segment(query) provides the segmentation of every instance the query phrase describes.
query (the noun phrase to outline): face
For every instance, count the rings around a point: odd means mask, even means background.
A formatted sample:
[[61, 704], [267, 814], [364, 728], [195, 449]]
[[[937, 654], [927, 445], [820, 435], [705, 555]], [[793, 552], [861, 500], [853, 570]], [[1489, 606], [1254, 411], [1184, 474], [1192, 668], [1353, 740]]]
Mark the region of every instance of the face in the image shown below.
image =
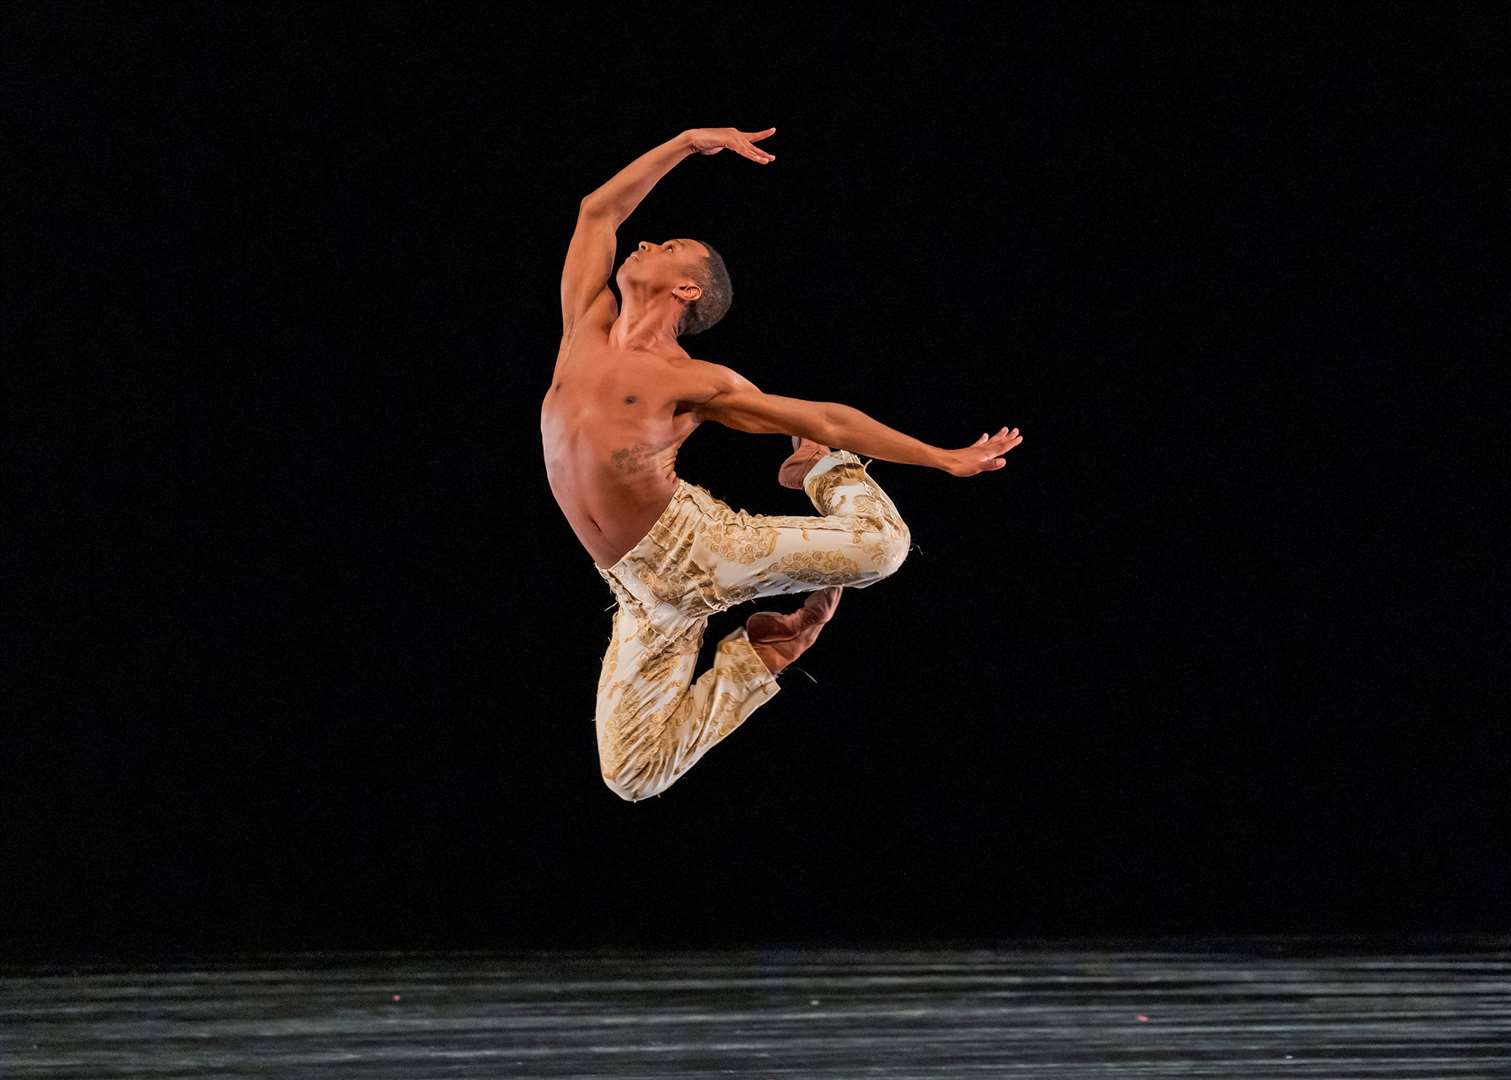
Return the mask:
[[[619, 266], [615, 278], [623, 285], [629, 283], [652, 293], [673, 292], [681, 295], [689, 289], [699, 290], [687, 271], [691, 265], [707, 257], [707, 249], [695, 240], [679, 238], [659, 243], [641, 241]], [[695, 299], [696, 295], [683, 297]]]

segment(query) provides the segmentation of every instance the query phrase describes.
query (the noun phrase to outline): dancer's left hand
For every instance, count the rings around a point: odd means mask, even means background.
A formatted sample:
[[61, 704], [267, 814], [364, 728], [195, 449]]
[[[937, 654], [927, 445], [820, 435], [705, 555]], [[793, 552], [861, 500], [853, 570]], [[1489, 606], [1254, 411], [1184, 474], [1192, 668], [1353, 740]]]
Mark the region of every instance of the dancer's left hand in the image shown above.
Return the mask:
[[728, 148], [758, 163], [767, 164], [774, 160], [774, 155], [755, 146], [754, 142], [767, 138], [776, 131], [774, 127], [761, 131], [743, 132], [731, 127], [717, 128], [691, 129], [687, 133], [693, 147], [699, 154], [712, 155]]

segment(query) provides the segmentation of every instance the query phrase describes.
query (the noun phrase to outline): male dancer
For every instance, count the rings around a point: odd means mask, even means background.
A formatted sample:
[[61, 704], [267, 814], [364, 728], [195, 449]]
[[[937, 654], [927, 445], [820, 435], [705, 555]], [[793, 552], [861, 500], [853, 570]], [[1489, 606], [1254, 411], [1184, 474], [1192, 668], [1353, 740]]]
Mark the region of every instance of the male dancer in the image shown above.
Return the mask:
[[[571, 527], [619, 603], [599, 680], [595, 720], [602, 778], [612, 791], [630, 802], [660, 794], [778, 690], [777, 675], [812, 644], [834, 612], [843, 586], [863, 588], [893, 573], [906, 557], [911, 536], [893, 504], [856, 455], [937, 468], [962, 478], [1003, 467], [1003, 455], [1023, 441], [1017, 429], [1005, 428], [962, 449], [947, 450], [913, 439], [848, 406], [766, 394], [728, 367], [690, 357], [677, 340], [715, 325], [731, 305], [731, 285], [722, 257], [708, 244], [682, 237], [658, 244], [642, 241], [615, 270], [616, 230], [660, 178], [687, 156], [730, 150], [764, 166], [775, 156], [757, 145], [776, 130], [690, 129], [641, 156], [581, 201], [561, 280], [563, 335], [550, 388], [542, 404], [541, 425], [548, 483]], [[794, 451], [778, 469], [779, 484], [806, 492], [821, 516], [768, 516], [736, 511], [701, 487], [676, 477], [674, 466], [680, 444], [706, 419], [745, 432], [790, 434]], [[758, 612], [719, 642], [713, 666], [693, 682], [692, 675], [709, 615], [755, 597], [810, 592], [795, 612]], [[611, 272], [622, 296], [622, 309], [607, 285]]]

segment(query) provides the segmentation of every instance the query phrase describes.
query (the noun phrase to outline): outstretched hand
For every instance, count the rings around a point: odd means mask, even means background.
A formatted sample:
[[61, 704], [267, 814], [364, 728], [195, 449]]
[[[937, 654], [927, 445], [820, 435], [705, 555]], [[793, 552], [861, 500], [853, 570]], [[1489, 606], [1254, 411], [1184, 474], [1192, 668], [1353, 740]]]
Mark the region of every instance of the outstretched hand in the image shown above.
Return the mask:
[[766, 164], [774, 160], [774, 155], [755, 146], [755, 142], [766, 138], [775, 133], [774, 127], [761, 131], [743, 132], [731, 127], [692, 129], [687, 133], [695, 150], [702, 155], [713, 155], [727, 148], [759, 163]]
[[1022, 437], [1017, 428], [1004, 428], [990, 438], [984, 433], [970, 446], [962, 449], [946, 451], [946, 462], [940, 467], [952, 475], [959, 477], [971, 476], [984, 471], [994, 471], [1003, 467], [1005, 462], [1002, 456], [1022, 442]]

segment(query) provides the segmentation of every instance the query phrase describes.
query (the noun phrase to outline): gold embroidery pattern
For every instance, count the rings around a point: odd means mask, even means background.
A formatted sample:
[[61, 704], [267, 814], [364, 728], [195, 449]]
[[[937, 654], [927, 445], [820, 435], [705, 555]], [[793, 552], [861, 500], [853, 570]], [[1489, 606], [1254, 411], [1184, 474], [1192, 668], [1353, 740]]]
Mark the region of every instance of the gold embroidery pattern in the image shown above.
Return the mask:
[[708, 550], [720, 558], [746, 565], [773, 555], [780, 537], [776, 530], [759, 528], [746, 521], [737, 520], [718, 523], [705, 534], [703, 541]]
[[678, 604], [687, 591], [687, 585], [685, 581], [670, 576], [651, 567], [639, 567], [635, 574], [645, 586], [656, 601], [665, 603]]
[[838, 551], [797, 551], [783, 557], [768, 570], [768, 580], [777, 575], [783, 575], [796, 581], [811, 584], [819, 587], [854, 583], [864, 576], [860, 562]]

